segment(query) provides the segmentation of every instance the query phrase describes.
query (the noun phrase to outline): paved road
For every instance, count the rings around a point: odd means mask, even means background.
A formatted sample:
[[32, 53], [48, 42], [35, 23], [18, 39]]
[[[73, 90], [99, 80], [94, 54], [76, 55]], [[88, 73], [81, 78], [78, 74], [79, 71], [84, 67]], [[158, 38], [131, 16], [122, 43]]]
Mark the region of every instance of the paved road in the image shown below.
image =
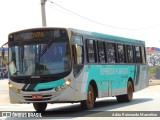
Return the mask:
[[[105, 116], [109, 113], [105, 112], [106, 111], [113, 111], [111, 112], [120, 111], [148, 111], [152, 112], [158, 111], [156, 112], [160, 113], [160, 85], [155, 85], [157, 86], [151, 86], [141, 91], [134, 93], [134, 98], [132, 102], [126, 103], [117, 103], [116, 99], [114, 97], [112, 98], [98, 99], [95, 106], [95, 109], [94, 109], [90, 111], [82, 111], [82, 110], [79, 103], [73, 104], [49, 104], [45, 113], [42, 114], [43, 116], [48, 117], [52, 116], [59, 117], [68, 117], [74, 119], [81, 119], [77, 117], [85, 117], [86, 120], [88, 118], [86, 117], [91, 117], [96, 116], [96, 119], [98, 119], [98, 117]], [[0, 111], [27, 111], [34, 112], [34, 110], [32, 106], [32, 104], [10, 104], [8, 98], [8, 93], [7, 80], [3, 80], [3, 85], [1, 81], [0, 88], [0, 95], [4, 97], [3, 99], [1, 96], [0, 103]], [[145, 120], [149, 119], [150, 118], [145, 118]], [[113, 118], [118, 118], [116, 117], [115, 117]]]
[[8, 104], [9, 102], [8, 88], [8, 79], [2, 79], [4, 80], [0, 80], [0, 97], [1, 95], [0, 101], [0, 105], [3, 104]]

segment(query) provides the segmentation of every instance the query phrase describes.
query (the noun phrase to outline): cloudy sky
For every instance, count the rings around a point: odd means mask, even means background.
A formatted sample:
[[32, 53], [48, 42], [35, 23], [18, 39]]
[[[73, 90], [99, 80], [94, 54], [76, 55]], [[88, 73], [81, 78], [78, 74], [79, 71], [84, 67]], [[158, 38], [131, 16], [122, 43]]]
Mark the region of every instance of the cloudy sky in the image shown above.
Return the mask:
[[[130, 38], [143, 40], [146, 41], [146, 46], [151, 47], [160, 47], [160, 1], [158, 0], [48, 0], [46, 3], [46, 9], [47, 27], [64, 27], [75, 28], [92, 31], [98, 32]], [[41, 0], [1, 0], [0, 13], [1, 16], [0, 23], [1, 30], [0, 35], [0, 41], [1, 39], [0, 45], [4, 44], [7, 40], [8, 34], [11, 32], [29, 28], [42, 27], [41, 16]]]

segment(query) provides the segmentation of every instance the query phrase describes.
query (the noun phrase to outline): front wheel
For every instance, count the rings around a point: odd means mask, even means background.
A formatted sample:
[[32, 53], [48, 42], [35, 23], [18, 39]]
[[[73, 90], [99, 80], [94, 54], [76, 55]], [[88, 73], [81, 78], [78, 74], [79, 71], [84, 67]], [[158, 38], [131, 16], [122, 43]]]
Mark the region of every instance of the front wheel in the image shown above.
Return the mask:
[[36, 111], [39, 112], [45, 111], [46, 107], [47, 107], [47, 103], [33, 103], [33, 106]]
[[96, 100], [95, 96], [95, 92], [92, 86], [93, 85], [89, 85], [87, 95], [87, 100], [81, 101], [81, 107], [86, 110], [88, 110], [93, 109], [95, 102], [95, 98]]

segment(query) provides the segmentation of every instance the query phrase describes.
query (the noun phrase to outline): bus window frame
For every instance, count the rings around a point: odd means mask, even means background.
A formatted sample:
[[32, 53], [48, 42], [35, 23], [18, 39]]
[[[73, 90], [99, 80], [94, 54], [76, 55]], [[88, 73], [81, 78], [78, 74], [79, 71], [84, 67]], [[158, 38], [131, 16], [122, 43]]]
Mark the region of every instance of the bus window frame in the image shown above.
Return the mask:
[[142, 59], [142, 64], [146, 64], [146, 50], [144, 46], [140, 46]]
[[[106, 45], [104, 41], [99, 41], [101, 40], [97, 41], [97, 50], [98, 54], [97, 52], [98, 56], [98, 62], [101, 63], [106, 63]], [[103, 51], [104, 58], [103, 59], [105, 60], [101, 61], [100, 56], [100, 42], [102, 44], [103, 48], [102, 52]]]
[[[143, 64], [142, 63], [142, 59], [141, 46], [135, 46], [135, 63]], [[139, 48], [140, 58], [140, 60], [138, 60], [137, 55], [136, 48], [138, 47]]]
[[[112, 64], [113, 64], [117, 63], [118, 59], [117, 61], [117, 43], [113, 42], [107, 42], [107, 47], [106, 45], [107, 48], [106, 49], [107, 63]], [[110, 62], [108, 61], [109, 59], [108, 52], [108, 48], [109, 44], [113, 44], [114, 46], [114, 50], [115, 56], [114, 60], [116, 60], [114, 62]]]
[[[85, 64], [84, 63], [84, 58], [85, 52], [84, 54], [84, 49], [83, 36], [79, 35], [73, 34], [71, 39], [73, 40], [71, 40], [72, 46], [72, 53], [71, 51], [72, 55], [73, 63], [77, 65]], [[82, 59], [82, 63], [80, 64], [78, 64], [77, 59], [77, 51], [78, 53], [77, 48], [80, 47], [81, 47], [82, 51], [82, 56], [83, 54]], [[79, 37], [80, 39], [80, 41], [77, 40], [77, 41], [73, 38], [75, 37]], [[74, 57], [74, 55], [75, 55], [75, 56]]]
[[[125, 44], [121, 43], [117, 43], [117, 51], [116, 49], [117, 53], [117, 57], [118, 57], [117, 59], [118, 63], [123, 63], [121, 64], [126, 63], [126, 55]], [[118, 48], [119, 44], [121, 46], [123, 46], [123, 62], [120, 62], [120, 59], [118, 58], [120, 58]]]
[[[72, 34], [71, 40], [72, 38], [71, 42], [72, 40], [72, 53], [73, 67], [73, 74], [75, 78], [78, 77], [82, 70], [84, 66], [85, 55], [84, 46], [84, 40], [83, 36], [74, 34], [73, 36]], [[82, 61], [80, 65], [78, 62], [77, 58], [77, 54], [78, 50], [77, 52], [78, 49], [76, 48], [81, 47], [82, 53]], [[77, 37], [79, 37], [81, 41], [77, 41], [79, 40], [76, 41], [74, 38], [74, 36]]]
[[[134, 46], [129, 44], [126, 45], [126, 50], [127, 58], [126, 56], [127, 60], [127, 63], [135, 63], [134, 48]], [[131, 47], [132, 51], [132, 62], [130, 62], [129, 58], [128, 49], [129, 51], [128, 47]]]
[[[87, 54], [86, 52], [87, 62], [90, 63], [96, 63], [97, 61], [97, 55], [96, 42], [94, 39], [86, 39], [86, 50]], [[88, 46], [89, 43], [87, 42], [92, 41], [92, 45], [93, 53], [92, 54], [95, 56], [93, 57], [94, 59], [94, 61], [90, 61], [90, 59], [89, 55], [90, 53], [91, 54], [90, 52], [89, 54], [89, 47]]]

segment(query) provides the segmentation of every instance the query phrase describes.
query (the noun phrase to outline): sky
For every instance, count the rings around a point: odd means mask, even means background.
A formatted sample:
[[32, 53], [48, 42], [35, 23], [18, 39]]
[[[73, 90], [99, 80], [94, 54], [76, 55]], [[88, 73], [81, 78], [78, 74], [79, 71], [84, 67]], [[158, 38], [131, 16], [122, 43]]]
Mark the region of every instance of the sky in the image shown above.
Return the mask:
[[[146, 47], [160, 47], [160, 1], [158, 0], [47, 0], [45, 7], [46, 9], [46, 13], [47, 27], [60, 27], [75, 28], [90, 31], [98, 32], [113, 35], [136, 39], [142, 40], [146, 41]], [[0, 13], [1, 17], [0, 18], [0, 25], [1, 29], [0, 34], [0, 45], [4, 44], [8, 39], [8, 34], [12, 32], [18, 31], [24, 29], [42, 27], [41, 8], [41, 0], [1, 0]]]

